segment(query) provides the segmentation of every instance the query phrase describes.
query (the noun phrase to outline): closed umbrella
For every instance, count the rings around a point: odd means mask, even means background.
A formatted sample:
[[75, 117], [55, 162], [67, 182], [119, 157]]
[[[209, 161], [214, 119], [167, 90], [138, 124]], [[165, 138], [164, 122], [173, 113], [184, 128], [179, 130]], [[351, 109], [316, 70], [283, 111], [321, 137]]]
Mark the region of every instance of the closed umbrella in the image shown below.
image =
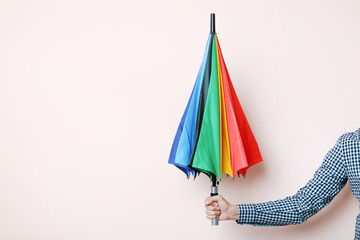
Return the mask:
[[[256, 141], [241, 106], [230, 78], [221, 50], [217, 35], [215, 31], [215, 14], [211, 14], [211, 31], [206, 45], [205, 52], [197, 78], [190, 97], [176, 133], [168, 162], [175, 165], [185, 173], [189, 179], [191, 173], [194, 177], [201, 172], [209, 176], [212, 181], [211, 195], [217, 195], [217, 179], [221, 179], [222, 172], [234, 178], [238, 174], [245, 176], [247, 169], [251, 166], [262, 161], [261, 155]], [[219, 220], [213, 219], [213, 225], [217, 225]]]

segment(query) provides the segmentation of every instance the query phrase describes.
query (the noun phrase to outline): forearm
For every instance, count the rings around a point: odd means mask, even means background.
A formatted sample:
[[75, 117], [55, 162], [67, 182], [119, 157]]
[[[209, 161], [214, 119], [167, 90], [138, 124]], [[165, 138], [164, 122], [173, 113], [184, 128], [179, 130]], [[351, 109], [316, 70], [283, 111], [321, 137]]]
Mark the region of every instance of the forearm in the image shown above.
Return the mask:
[[[288, 197], [280, 200], [263, 203], [253, 204], [242, 204], [238, 205], [238, 217], [237, 224], [247, 224], [259, 226], [279, 226], [296, 224], [300, 224], [318, 212], [328, 204], [343, 187], [346, 183], [346, 179], [341, 180], [335, 180], [335, 178], [330, 177], [327, 179], [321, 179], [324, 181], [315, 181], [312, 179], [305, 187], [300, 189], [294, 196]], [[330, 182], [329, 179], [333, 179]]]
[[295, 203], [289, 201], [289, 199], [284, 199], [273, 202], [269, 202], [260, 204], [244, 204], [238, 205], [238, 219], [235, 221], [239, 224], [246, 224], [258, 226], [281, 226], [286, 225], [299, 224], [303, 222], [310, 217], [315, 214], [318, 210], [311, 209], [302, 209]]
[[342, 147], [344, 138], [346, 138], [346, 135], [344, 135], [338, 139], [337, 143], [327, 154], [322, 164], [317, 170], [311, 180], [293, 196], [280, 200], [265, 203], [255, 204], [243, 204], [239, 205], [239, 218], [237, 221], [238, 224], [248, 224], [260, 226], [278, 226], [302, 223], [326, 206], [338, 193], [345, 185], [347, 181], [347, 176], [345, 170]]

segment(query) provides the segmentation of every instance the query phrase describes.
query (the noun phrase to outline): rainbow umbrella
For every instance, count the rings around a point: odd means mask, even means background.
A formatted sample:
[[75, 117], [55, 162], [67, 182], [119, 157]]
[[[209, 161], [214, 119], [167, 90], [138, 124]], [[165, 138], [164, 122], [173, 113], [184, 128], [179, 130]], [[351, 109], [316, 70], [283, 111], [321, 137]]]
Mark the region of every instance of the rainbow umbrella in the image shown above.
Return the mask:
[[[221, 179], [222, 172], [234, 178], [238, 174], [245, 176], [247, 169], [251, 166], [262, 161], [262, 158], [258, 146], [242, 109], [235, 91], [225, 64], [218, 39], [215, 30], [215, 14], [211, 13], [210, 34], [206, 46], [205, 52], [195, 84], [176, 133], [168, 162], [174, 165], [183, 171], [189, 179], [191, 174], [195, 177], [201, 172], [209, 176], [212, 181], [211, 195], [217, 195], [217, 179]], [[217, 225], [219, 220], [213, 219], [213, 225]]]

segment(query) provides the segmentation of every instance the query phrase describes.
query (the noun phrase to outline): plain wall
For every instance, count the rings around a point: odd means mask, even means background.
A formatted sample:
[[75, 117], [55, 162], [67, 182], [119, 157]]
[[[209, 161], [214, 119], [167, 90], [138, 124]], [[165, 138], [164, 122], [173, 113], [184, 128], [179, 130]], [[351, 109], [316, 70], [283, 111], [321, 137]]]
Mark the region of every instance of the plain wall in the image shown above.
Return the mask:
[[247, 178], [223, 178], [218, 189], [231, 203], [252, 203], [279, 199], [293, 194], [310, 179], [340, 135], [359, 128], [360, 112], [360, 1], [321, 0], [293, 1], [286, 0], [212, 1], [168, 1], [164, 0], [144, 1], [73, 0], [63, 1], [0, 1], [0, 240], [115, 239], [246, 239], [290, 240], [353, 239], [356, 216], [359, 212], [358, 202], [352, 195], [348, 184], [326, 208], [303, 224], [283, 227], [258, 227], [237, 225], [234, 221], [224, 222], [213, 228], [205, 217], [204, 201], [210, 191], [210, 181], [203, 174], [195, 180], [187, 180], [184, 174], [175, 167], [167, 163], [173, 138], [189, 97], [199, 69], [209, 31], [209, 13], [216, 12], [216, 28], [226, 63], [240, 101], [260, 148], [264, 161], [248, 170]]

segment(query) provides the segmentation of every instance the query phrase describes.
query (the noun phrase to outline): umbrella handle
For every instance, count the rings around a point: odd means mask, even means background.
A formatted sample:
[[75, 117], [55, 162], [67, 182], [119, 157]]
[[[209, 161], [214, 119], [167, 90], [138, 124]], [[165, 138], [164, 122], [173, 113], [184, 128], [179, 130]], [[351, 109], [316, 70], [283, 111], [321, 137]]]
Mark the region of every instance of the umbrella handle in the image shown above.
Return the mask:
[[[211, 188], [211, 192], [210, 196], [214, 196], [218, 195], [218, 187], [216, 186], [212, 186]], [[219, 225], [219, 222], [218, 217], [217, 215], [215, 219], [212, 219], [212, 225]]]

